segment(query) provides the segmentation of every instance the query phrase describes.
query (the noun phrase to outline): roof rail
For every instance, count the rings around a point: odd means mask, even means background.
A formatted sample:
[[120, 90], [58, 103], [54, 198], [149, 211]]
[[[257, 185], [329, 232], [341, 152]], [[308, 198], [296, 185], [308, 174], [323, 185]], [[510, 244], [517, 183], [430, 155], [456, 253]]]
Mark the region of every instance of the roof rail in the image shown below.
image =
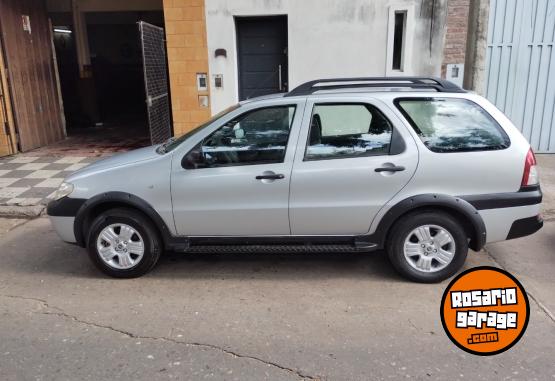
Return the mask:
[[355, 78], [334, 78], [314, 80], [302, 84], [295, 88], [285, 95], [287, 97], [296, 96], [309, 95], [322, 90], [333, 90], [355, 88], [408, 88], [417, 90], [420, 89], [432, 89], [438, 92], [463, 93], [466, 91], [449, 81], [434, 77], [357, 77]]

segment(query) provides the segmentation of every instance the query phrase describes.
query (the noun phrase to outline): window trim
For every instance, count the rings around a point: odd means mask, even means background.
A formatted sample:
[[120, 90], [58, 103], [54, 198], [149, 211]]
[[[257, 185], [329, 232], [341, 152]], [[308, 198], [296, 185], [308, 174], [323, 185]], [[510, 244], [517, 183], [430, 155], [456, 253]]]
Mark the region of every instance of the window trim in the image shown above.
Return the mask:
[[222, 124], [217, 126], [215, 129], [191, 147], [182, 158], [181, 161], [182, 163], [188, 155], [200, 145], [202, 146], [203, 142], [233, 120], [242, 119], [250, 114], [261, 110], [277, 108], [292, 108], [294, 109], [289, 128], [289, 132], [285, 146], [284, 152], [281, 161], [268, 163], [269, 162], [261, 163], [244, 163], [226, 164], [203, 168], [183, 168], [186, 170], [203, 170], [223, 168], [245, 166], [267, 165], [284, 163], [286, 156], [291, 136], [291, 134], [297, 113], [298, 104], [296, 103], [278, 104], [258, 107], [247, 110], [246, 111], [231, 118]]
[[[486, 110], [478, 103], [470, 99], [459, 97], [448, 97], [435, 96], [431, 97], [399, 97], [394, 99], [393, 102], [397, 109], [407, 121], [418, 136], [418, 141], [431, 152], [441, 154], [473, 152], [480, 152], [501, 151], [510, 148], [512, 142], [508, 134], [497, 120]], [[491, 148], [486, 148], [472, 149], [473, 148], [444, 151], [433, 149], [426, 145], [422, 139], [422, 132], [416, 123], [404, 108], [399, 104], [404, 101], [433, 101], [436, 100], [448, 100], [465, 101], [473, 104], [476, 106], [493, 122], [494, 126], [500, 133], [507, 142], [506, 147], [493, 149]]]
[[[412, 51], [414, 43], [414, 32], [415, 28], [414, 23], [414, 13], [415, 15], [414, 5], [410, 4], [394, 4], [389, 7], [388, 15], [386, 57], [385, 70], [386, 76], [405, 75], [410, 75], [412, 72]], [[402, 65], [401, 70], [393, 69], [393, 57], [395, 26], [395, 15], [398, 13], [404, 13], [405, 17], [404, 23], [403, 44], [401, 54], [401, 61]]]
[[[394, 13], [394, 27], [393, 34], [392, 57], [392, 63], [391, 70], [404, 71], [404, 52], [406, 45], [406, 35], [407, 11], [396, 10]], [[401, 24], [400, 28], [400, 33], [397, 33], [398, 21], [398, 17], [401, 17], [402, 26]], [[398, 67], [396, 67], [396, 60], [398, 57]], [[400, 46], [397, 46], [397, 41], [400, 40]]]
[[[399, 134], [395, 132], [395, 126], [387, 116], [377, 107], [371, 103], [359, 102], [340, 102], [331, 102], [313, 103], [312, 108], [308, 122], [308, 133], [306, 139], [303, 157], [303, 162], [319, 161], [326, 160], [335, 160], [372, 157], [385, 156], [389, 156], [397, 154], [402, 152], [391, 153], [391, 149], [393, 145], [393, 140], [396, 135], [399, 135], [398, 138], [402, 139]], [[357, 155], [346, 155], [339, 157], [327, 157], [311, 158], [307, 157], [307, 153], [309, 145], [312, 125], [312, 120], [314, 113], [314, 109], [318, 106], [340, 106], [342, 105], [356, 105], [365, 106], [372, 116], [371, 108], [372, 108], [379, 112], [389, 124], [391, 128], [391, 135], [389, 147], [387, 153]]]

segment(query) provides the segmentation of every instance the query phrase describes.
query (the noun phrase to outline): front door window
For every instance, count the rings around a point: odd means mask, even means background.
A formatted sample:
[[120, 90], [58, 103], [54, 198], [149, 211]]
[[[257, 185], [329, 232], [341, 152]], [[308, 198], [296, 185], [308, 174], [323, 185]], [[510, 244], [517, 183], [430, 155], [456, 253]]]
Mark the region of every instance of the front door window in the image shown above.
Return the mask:
[[228, 122], [199, 143], [186, 157], [185, 164], [186, 169], [214, 168], [232, 166], [268, 164], [280, 163], [284, 161], [286, 148], [295, 111], [295, 106], [280, 106], [259, 109], [243, 114]]

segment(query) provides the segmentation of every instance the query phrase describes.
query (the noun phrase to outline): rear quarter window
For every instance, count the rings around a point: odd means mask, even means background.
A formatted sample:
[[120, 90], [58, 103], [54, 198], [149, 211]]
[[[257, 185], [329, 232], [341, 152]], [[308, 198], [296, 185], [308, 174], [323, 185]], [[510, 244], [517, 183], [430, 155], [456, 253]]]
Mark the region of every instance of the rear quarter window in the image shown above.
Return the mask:
[[477, 104], [467, 99], [445, 98], [401, 98], [395, 100], [395, 105], [403, 114], [417, 133], [424, 144], [433, 152], [459, 152], [497, 150], [508, 148], [510, 144], [509, 137], [493, 117]]

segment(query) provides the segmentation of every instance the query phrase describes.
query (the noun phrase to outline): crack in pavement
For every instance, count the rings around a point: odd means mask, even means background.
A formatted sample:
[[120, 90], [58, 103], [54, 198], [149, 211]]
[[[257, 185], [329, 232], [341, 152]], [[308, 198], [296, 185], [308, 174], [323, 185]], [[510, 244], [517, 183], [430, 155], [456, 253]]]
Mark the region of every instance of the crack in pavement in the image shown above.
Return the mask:
[[38, 298], [15, 295], [0, 295], [2, 297], [39, 302], [45, 309], [55, 310], [56, 312], [51, 311], [39, 312], [39, 314], [56, 316], [66, 318], [78, 323], [102, 329], [105, 329], [122, 334], [130, 338], [137, 339], [146, 340], [163, 341], [186, 346], [200, 348], [215, 350], [236, 358], [249, 359], [290, 373], [304, 380], [310, 380], [319, 381], [323, 379], [317, 375], [316, 377], [304, 374], [297, 370], [254, 356], [241, 354], [218, 346], [213, 344], [200, 343], [196, 342], [185, 342], [165, 337], [147, 336], [137, 335], [131, 332], [105, 325], [83, 320], [73, 315], [68, 314], [61, 309], [57, 307], [50, 305], [46, 300]]
[[[555, 315], [533, 294], [530, 291], [526, 290], [526, 294], [534, 301], [542, 312], [554, 323], [555, 323]], [[494, 263], [495, 265], [504, 270], [508, 271], [501, 263], [496, 260], [496, 259], [487, 248], [488, 247], [484, 247], [483, 250]]]
[[16, 295], [12, 295], [2, 294], [0, 296], [3, 297], [14, 299], [33, 301], [37, 302], [43, 305], [43, 307], [60, 311], [63, 311], [57, 307], [53, 306], [50, 305], [46, 300], [38, 298], [32, 297], [28, 297]]
[[555, 315], [540, 301], [539, 300], [536, 296], [528, 291], [526, 292], [530, 297], [548, 317], [550, 319], [555, 323]]

